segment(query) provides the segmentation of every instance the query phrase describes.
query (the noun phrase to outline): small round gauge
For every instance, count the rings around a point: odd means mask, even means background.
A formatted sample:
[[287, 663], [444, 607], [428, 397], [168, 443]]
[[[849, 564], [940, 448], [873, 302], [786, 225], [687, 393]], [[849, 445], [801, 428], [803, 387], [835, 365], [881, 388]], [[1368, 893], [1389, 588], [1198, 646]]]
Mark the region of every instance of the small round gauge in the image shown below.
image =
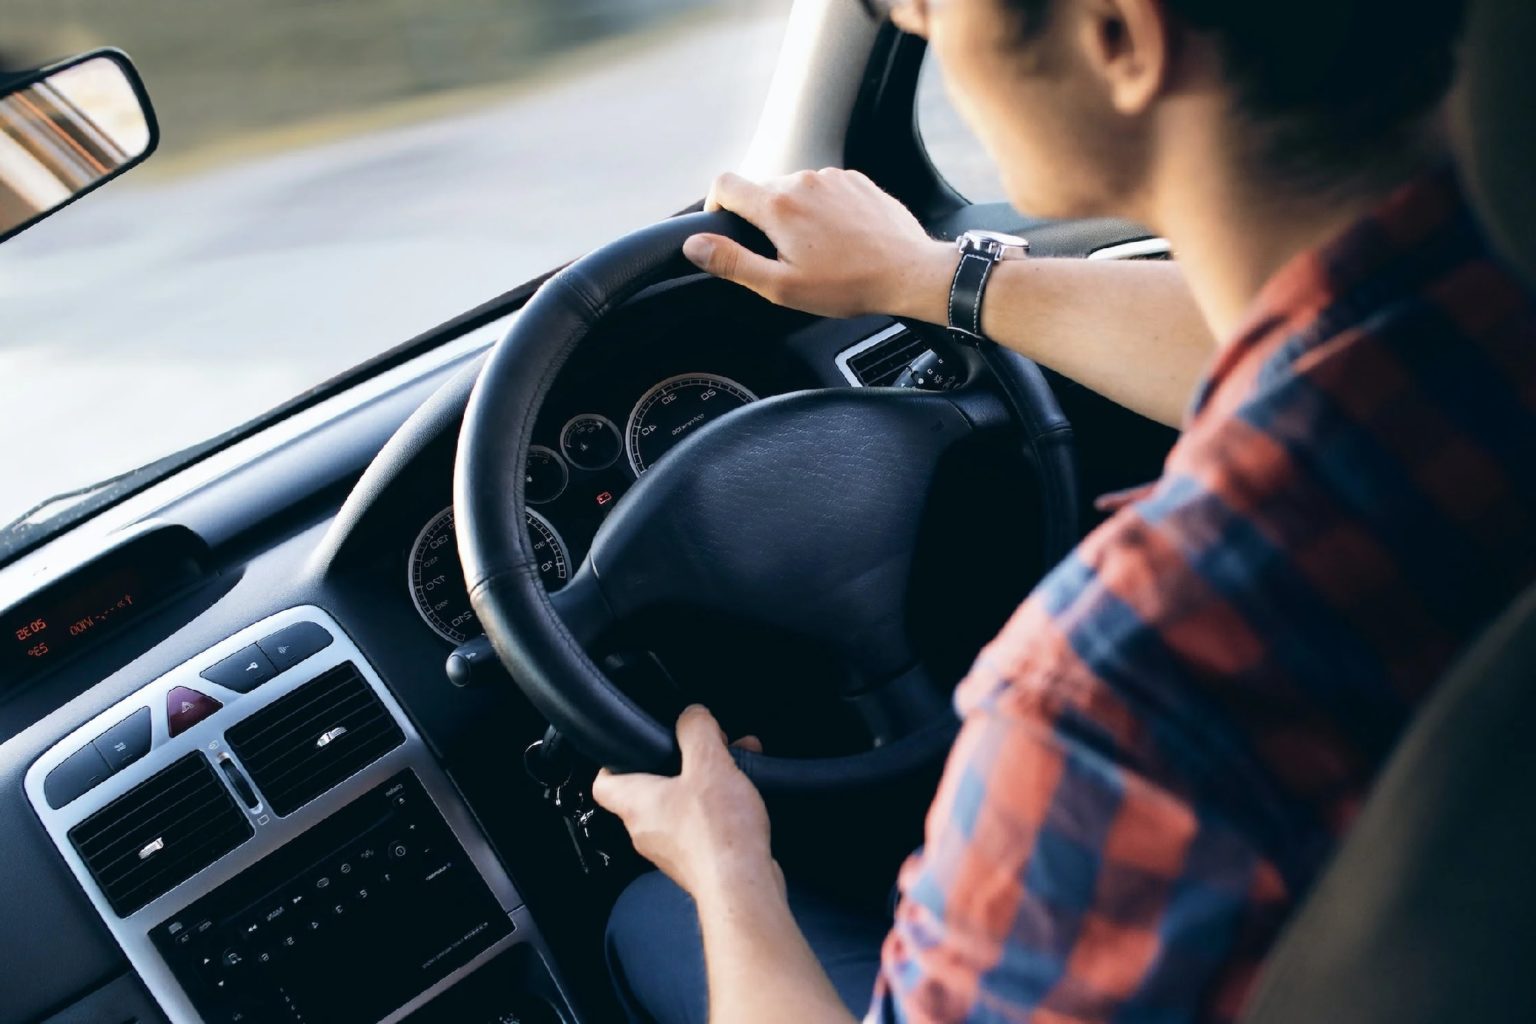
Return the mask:
[[738, 383], [722, 376], [706, 374], [682, 374], [659, 382], [639, 399], [630, 414], [626, 430], [627, 448], [631, 467], [638, 477], [668, 451], [697, 429], [728, 412], [757, 400], [757, 396]]
[[543, 516], [532, 510], [527, 510], [527, 525], [541, 580], [547, 590], [554, 591], [563, 586], [570, 577], [570, 561], [567, 548], [552, 524]]
[[530, 447], [525, 469], [525, 498], [529, 503], [542, 504], [555, 500], [565, 491], [569, 477], [565, 461], [558, 453], [545, 446], [534, 445]]
[[571, 464], [586, 470], [600, 470], [612, 465], [622, 453], [622, 440], [616, 425], [605, 417], [595, 414], [581, 414], [567, 422], [561, 432], [560, 445], [562, 453]]
[[[470, 603], [457, 551], [453, 508], [449, 507], [434, 516], [423, 528], [413, 544], [408, 562], [408, 573], [411, 596], [420, 615], [432, 629], [450, 643], [461, 644], [482, 631]], [[539, 566], [541, 579], [548, 590], [558, 589], [569, 577], [570, 558], [563, 541], [547, 519], [531, 509], [525, 514], [529, 535]]]

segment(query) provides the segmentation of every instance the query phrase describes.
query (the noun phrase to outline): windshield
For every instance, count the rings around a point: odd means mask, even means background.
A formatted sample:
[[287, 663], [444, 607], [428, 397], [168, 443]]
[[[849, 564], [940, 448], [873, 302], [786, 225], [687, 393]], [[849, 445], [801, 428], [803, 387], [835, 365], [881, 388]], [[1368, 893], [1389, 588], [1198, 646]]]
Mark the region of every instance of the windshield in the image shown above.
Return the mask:
[[161, 149], [150, 162], [0, 247], [0, 430], [8, 456], [0, 464], [0, 522], [7, 522], [47, 498], [128, 471], [248, 421], [295, 395], [594, 246], [692, 203], [747, 144], [770, 75], [789, 0], [342, 0], [209, 5], [205, 0], [8, 0], [0, 32], [0, 71], [30, 67], [103, 44], [124, 48], [141, 70], [161, 123]]

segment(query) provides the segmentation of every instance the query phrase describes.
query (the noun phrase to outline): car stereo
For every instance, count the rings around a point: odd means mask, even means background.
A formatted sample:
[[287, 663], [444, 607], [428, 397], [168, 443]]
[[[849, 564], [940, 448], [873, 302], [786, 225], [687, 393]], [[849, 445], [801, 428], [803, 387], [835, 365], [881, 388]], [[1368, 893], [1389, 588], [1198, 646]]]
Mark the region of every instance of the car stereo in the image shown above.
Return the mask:
[[509, 935], [513, 927], [412, 772], [395, 775], [318, 826], [152, 929], [149, 934], [205, 1021], [325, 1021], [331, 1024], [369, 1024], [426, 990]]

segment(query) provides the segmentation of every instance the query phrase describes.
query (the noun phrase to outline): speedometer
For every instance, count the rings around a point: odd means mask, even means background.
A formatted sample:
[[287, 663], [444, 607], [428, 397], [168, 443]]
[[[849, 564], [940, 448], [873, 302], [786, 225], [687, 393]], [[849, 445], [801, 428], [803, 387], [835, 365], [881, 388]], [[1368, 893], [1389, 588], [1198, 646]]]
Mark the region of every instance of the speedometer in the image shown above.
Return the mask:
[[733, 410], [756, 400], [757, 396], [738, 383], [722, 376], [706, 374], [682, 374], [659, 382], [639, 399], [630, 414], [625, 432], [630, 465], [636, 475], [642, 474], [668, 451], [705, 424]]
[[[451, 643], [461, 644], [482, 631], [470, 603], [457, 551], [453, 508], [449, 507], [434, 516], [419, 533], [412, 547], [409, 559], [409, 583], [411, 595], [419, 614], [434, 631]], [[547, 519], [530, 509], [525, 511], [527, 526], [542, 581], [548, 590], [557, 590], [569, 578], [569, 555], [563, 541]]]

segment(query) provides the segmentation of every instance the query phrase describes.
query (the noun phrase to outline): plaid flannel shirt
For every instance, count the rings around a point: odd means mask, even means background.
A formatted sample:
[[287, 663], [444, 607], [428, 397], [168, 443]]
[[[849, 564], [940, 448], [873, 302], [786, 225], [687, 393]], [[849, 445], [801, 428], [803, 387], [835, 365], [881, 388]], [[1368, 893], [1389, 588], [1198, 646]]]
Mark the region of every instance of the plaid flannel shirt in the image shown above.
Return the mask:
[[1536, 574], [1536, 320], [1530, 299], [1493, 258], [1448, 170], [1413, 183], [1326, 247], [1294, 257], [1260, 293], [1240, 333], [1220, 352], [1157, 482], [1119, 510], [1049, 575], [979, 658], [955, 698], [964, 722], [927, 822], [925, 845], [902, 869], [898, 915], [887, 942], [869, 1021], [1170, 1022], [1235, 1020], [1278, 931], [1318, 876], [1412, 713], [1463, 645]]

